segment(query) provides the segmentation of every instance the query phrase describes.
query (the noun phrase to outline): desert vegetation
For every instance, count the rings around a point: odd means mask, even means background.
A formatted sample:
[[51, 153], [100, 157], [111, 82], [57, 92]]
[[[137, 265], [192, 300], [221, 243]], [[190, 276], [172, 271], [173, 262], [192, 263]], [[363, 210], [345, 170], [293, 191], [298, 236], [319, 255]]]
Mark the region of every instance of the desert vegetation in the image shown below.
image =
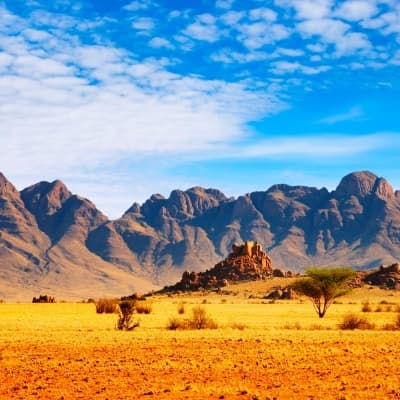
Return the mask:
[[[0, 384], [0, 399], [73, 398], [95, 398], [99, 400], [125, 398], [127, 393], [133, 398], [179, 399], [209, 399], [324, 398], [328, 399], [355, 398], [394, 399], [400, 396], [398, 377], [400, 326], [400, 292], [366, 288], [355, 289], [331, 305], [328, 313], [321, 320], [305, 299], [269, 301], [263, 297], [276, 286], [276, 282], [264, 281], [229, 286], [229, 293], [196, 293], [167, 296], [154, 296], [149, 300], [119, 300], [118, 313], [96, 313], [92, 303], [16, 304], [5, 303], [0, 306], [0, 354], [2, 373]], [[137, 304], [150, 303], [152, 309], [149, 314], [137, 312]], [[363, 313], [362, 308], [367, 301], [372, 311]], [[179, 305], [184, 305], [184, 313], [179, 313]], [[375, 312], [376, 307], [382, 307], [382, 312]]]
[[343, 296], [350, 291], [348, 284], [355, 275], [354, 269], [343, 267], [339, 268], [309, 268], [305, 271], [307, 277], [298, 279], [292, 284], [292, 288], [299, 294], [303, 295], [311, 299], [313, 305], [319, 317], [323, 318], [333, 301], [339, 297]]

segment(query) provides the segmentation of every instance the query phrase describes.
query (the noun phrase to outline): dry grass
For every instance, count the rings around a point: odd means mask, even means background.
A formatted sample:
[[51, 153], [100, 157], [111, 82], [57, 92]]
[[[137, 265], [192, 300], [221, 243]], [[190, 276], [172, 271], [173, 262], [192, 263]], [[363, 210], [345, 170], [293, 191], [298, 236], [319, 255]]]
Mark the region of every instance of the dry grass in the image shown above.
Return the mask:
[[[207, 304], [201, 305], [203, 296], [152, 297], [153, 313], [141, 315], [141, 325], [131, 333], [115, 330], [116, 314], [96, 314], [94, 304], [0, 304], [0, 399], [94, 399], [98, 400], [131, 398], [182, 399], [250, 399], [254, 398], [303, 399], [336, 399], [340, 398], [363, 399], [395, 399], [400, 397], [400, 387], [398, 376], [400, 353], [400, 330], [383, 330], [386, 324], [400, 324], [399, 314], [393, 314], [400, 302], [400, 293], [386, 292], [386, 300], [391, 302], [392, 310], [368, 315], [376, 326], [374, 331], [366, 330], [342, 331], [336, 327], [348, 313], [360, 313], [361, 304], [369, 298], [374, 307], [385, 298], [379, 290], [356, 291], [331, 308], [324, 319], [318, 319], [309, 302], [289, 301], [266, 304], [259, 302], [252, 304], [241, 287], [230, 287], [234, 294], [227, 296], [212, 294], [207, 297]], [[183, 330], [166, 330], [165, 326], [171, 318], [177, 318], [177, 304], [183, 300], [190, 319], [191, 309], [201, 306], [218, 325], [219, 329]]]

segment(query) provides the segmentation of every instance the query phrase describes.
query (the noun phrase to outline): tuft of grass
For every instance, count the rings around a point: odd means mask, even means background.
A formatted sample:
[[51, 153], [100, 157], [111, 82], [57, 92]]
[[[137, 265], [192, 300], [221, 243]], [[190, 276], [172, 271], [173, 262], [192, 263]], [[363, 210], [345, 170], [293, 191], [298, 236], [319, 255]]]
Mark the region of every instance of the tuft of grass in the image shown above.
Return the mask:
[[118, 313], [119, 311], [118, 305], [118, 301], [116, 299], [112, 299], [102, 298], [104, 299], [100, 299], [95, 302], [96, 309], [96, 313], [102, 314], [103, 313], [109, 314]]
[[216, 329], [218, 328], [218, 324], [210, 317], [208, 315], [206, 311], [203, 307], [197, 306], [192, 309], [192, 314], [191, 318], [188, 319], [187, 322], [189, 329]]
[[284, 329], [291, 330], [301, 330], [302, 328], [301, 324], [299, 322], [295, 322], [297, 323], [291, 324], [288, 323], [283, 326]]
[[204, 308], [200, 306], [192, 308], [192, 313], [191, 317], [186, 319], [172, 318], [168, 321], [167, 325], [167, 329], [171, 330], [182, 329], [191, 329], [195, 330], [206, 329], [218, 329], [218, 324], [210, 317], [209, 317]]
[[375, 310], [375, 312], [382, 312], [383, 310], [384, 309], [380, 306], [377, 306]]
[[372, 312], [372, 308], [369, 302], [370, 301], [367, 301], [362, 304], [362, 306], [361, 311], [364, 312]]
[[136, 302], [136, 310], [138, 314], [148, 314], [152, 313], [152, 303], [148, 301], [140, 301]]
[[230, 327], [233, 329], [237, 329], [241, 331], [242, 331], [248, 327], [245, 323], [239, 322], [235, 322], [230, 325]]
[[172, 330], [185, 329], [185, 321], [181, 319], [175, 317], [171, 317], [173, 318], [170, 318], [167, 324], [167, 328], [168, 330]]
[[386, 330], [395, 331], [400, 330], [400, 313], [398, 313], [396, 318], [392, 324], [388, 324], [384, 325], [383, 329]]
[[338, 325], [339, 329], [344, 330], [353, 330], [357, 329], [364, 330], [370, 330], [375, 328], [375, 325], [369, 322], [366, 318], [353, 314], [349, 314], [344, 317], [344, 318], [342, 322]]
[[180, 302], [178, 305], [178, 309], [177, 307], [178, 314], [182, 315], [183, 314], [185, 313], [185, 306], [184, 302]]

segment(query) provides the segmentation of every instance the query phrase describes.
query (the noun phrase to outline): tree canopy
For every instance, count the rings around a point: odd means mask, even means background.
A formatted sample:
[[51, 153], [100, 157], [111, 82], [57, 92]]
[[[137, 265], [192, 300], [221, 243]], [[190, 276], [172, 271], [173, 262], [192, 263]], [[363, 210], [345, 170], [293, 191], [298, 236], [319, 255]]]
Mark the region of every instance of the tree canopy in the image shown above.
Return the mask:
[[292, 287], [297, 293], [310, 298], [317, 313], [320, 318], [324, 317], [327, 310], [332, 303], [334, 299], [344, 295], [350, 291], [348, 284], [351, 279], [355, 276], [355, 272], [350, 268], [346, 267], [326, 268], [319, 268], [314, 267], [306, 269], [306, 277], [296, 280], [292, 286]]

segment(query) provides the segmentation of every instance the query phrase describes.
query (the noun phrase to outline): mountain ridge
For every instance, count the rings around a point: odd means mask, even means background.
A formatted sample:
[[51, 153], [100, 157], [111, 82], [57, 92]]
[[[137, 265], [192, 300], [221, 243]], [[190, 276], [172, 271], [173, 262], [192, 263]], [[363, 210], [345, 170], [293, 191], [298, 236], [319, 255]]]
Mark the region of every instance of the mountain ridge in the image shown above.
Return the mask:
[[400, 258], [400, 191], [394, 191], [389, 182], [368, 171], [352, 172], [342, 178], [335, 190], [329, 191], [325, 188], [277, 184], [264, 191], [257, 191], [233, 198], [216, 189], [206, 189], [198, 186], [185, 190], [173, 190], [168, 198], [156, 193], [142, 204], [133, 203], [120, 218], [111, 221], [89, 200], [74, 194], [60, 181], [38, 183], [19, 191], [0, 172], [0, 298], [24, 299], [45, 290], [59, 297], [72, 299], [128, 294], [135, 291], [148, 291], [177, 281], [184, 270], [200, 272], [216, 264], [229, 254], [233, 245], [252, 240], [262, 244], [276, 267], [300, 272], [307, 265], [347, 265], [362, 269], [395, 262]]

